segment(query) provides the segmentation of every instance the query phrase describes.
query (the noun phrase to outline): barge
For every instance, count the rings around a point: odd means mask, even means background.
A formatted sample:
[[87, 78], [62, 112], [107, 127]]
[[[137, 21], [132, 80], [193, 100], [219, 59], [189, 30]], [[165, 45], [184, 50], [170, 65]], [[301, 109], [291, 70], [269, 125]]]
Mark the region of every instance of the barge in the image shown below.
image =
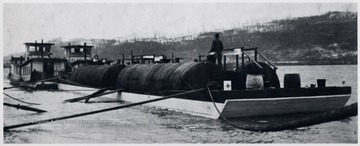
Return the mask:
[[[195, 90], [204, 89], [192, 94], [188, 94], [164, 100], [148, 103], [146, 105], [178, 111], [194, 115], [217, 119], [221, 117], [231, 118], [265, 116], [304, 113], [323, 112], [344, 107], [351, 95], [351, 87], [328, 87], [324, 84], [324, 80], [316, 86], [306, 87], [301, 87], [300, 74], [285, 74], [284, 87], [280, 87], [280, 83], [276, 73], [277, 67], [268, 60], [265, 56], [258, 52], [258, 48], [250, 48], [238, 47], [230, 49], [224, 51], [224, 64], [222, 69], [211, 60], [211, 56], [207, 56], [207, 60], [203, 61], [199, 60], [193, 62], [177, 63], [164, 63], [134, 64], [126, 66], [118, 67], [117, 71], [111, 75], [118, 75], [106, 80], [113, 85], [113, 88], [124, 89], [116, 95], [116, 98], [126, 101], [134, 103], [157, 99], [161, 99], [168, 96]], [[73, 72], [82, 72], [83, 76], [72, 77], [72, 81], [94, 86], [99, 85], [102, 80], [100, 77], [97, 82], [90, 82], [86, 80], [92, 76], [100, 76], [105, 73], [99, 73], [100, 67], [89, 66], [81, 68]]]

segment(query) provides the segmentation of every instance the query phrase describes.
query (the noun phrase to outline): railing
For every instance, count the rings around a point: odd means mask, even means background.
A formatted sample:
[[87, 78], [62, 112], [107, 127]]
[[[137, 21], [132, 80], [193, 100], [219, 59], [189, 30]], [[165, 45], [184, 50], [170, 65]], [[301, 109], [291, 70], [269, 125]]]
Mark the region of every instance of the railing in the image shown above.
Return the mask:
[[263, 55], [259, 52], [257, 52], [260, 57], [261, 57], [272, 66], [275, 70], [278, 69], [274, 64], [269, 61], [269, 59], [268, 59]]
[[243, 51], [241, 52], [245, 55], [254, 63], [261, 69], [263, 69], [263, 67], [255, 60], [250, 57], [250, 55]]
[[[274, 70], [278, 69], [272, 62], [257, 50], [258, 48], [259, 47], [252, 48], [236, 47], [232, 47], [234, 48], [226, 49], [224, 51], [224, 69], [226, 69], [226, 55], [235, 55], [236, 57], [236, 70], [238, 70], [239, 55], [241, 55], [242, 65], [242, 69], [244, 66], [244, 62], [246, 57], [251, 61], [258, 67], [261, 69], [263, 69], [263, 68], [258, 62], [258, 55], [270, 65]], [[254, 51], [254, 58], [252, 58], [250, 57], [252, 56], [245, 52], [248, 51]]]

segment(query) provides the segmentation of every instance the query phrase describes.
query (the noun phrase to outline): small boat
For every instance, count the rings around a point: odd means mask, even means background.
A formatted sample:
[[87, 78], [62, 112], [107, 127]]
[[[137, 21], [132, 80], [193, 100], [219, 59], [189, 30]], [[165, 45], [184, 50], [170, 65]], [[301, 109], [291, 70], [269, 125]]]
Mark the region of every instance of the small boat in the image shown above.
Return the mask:
[[[63, 73], [66, 72], [66, 68], [67, 60], [62, 58], [52, 58], [51, 47], [55, 44], [51, 43], [44, 43], [42, 40], [39, 44], [36, 40], [35, 43], [29, 42], [25, 43], [26, 51], [25, 56], [15, 57], [12, 56], [10, 62], [10, 73], [8, 74], [8, 78], [11, 82], [11, 84], [15, 84], [34, 82], [49, 79], [58, 76]], [[47, 82], [46, 85], [54, 86], [49, 84], [56, 84], [53, 82]]]

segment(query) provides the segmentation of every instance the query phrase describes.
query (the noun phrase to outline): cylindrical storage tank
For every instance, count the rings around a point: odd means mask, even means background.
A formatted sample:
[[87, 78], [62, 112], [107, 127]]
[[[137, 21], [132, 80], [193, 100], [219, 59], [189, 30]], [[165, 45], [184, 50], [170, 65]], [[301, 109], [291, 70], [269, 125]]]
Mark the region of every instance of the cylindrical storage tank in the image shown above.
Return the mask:
[[113, 86], [119, 73], [124, 67], [123, 65], [91, 65], [87, 66], [81, 66], [75, 69], [72, 73], [70, 77], [70, 81], [80, 84], [81, 84], [93, 87], [109, 87]]
[[284, 88], [301, 88], [301, 84], [300, 75], [298, 74], [285, 74], [284, 77]]
[[263, 75], [261, 74], [247, 74], [246, 81], [246, 89], [255, 90], [260, 90], [264, 89], [264, 84]]
[[222, 69], [213, 63], [207, 62], [189, 62], [185, 63], [178, 63], [156, 64], [138, 64], [129, 66], [123, 69], [119, 74], [115, 86], [118, 88], [122, 88], [126, 91], [138, 92], [141, 93], [150, 92], [154, 93], [163, 90], [186, 90], [197, 89], [201, 88], [206, 87], [209, 81], [218, 81], [220, 84], [222, 81], [223, 73]]

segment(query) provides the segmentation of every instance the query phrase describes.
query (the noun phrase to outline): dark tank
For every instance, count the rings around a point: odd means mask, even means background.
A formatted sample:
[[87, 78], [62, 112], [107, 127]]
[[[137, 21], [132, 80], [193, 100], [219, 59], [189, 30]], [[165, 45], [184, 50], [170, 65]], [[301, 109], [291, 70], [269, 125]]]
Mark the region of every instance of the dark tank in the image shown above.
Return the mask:
[[223, 81], [224, 74], [223, 70], [214, 63], [206, 62], [189, 62], [185, 63], [178, 63], [156, 64], [137, 64], [129, 66], [123, 69], [119, 74], [116, 80], [115, 88], [122, 88], [126, 91], [141, 93], [153, 93], [158, 91], [167, 90], [189, 90], [203, 88], [207, 86], [210, 81], [215, 81], [219, 83]]
[[113, 87], [116, 78], [119, 73], [124, 67], [123, 65], [91, 65], [87, 66], [81, 66], [75, 69], [72, 73], [70, 79], [70, 81], [89, 86], [93, 87], [97, 87], [101, 88], [106, 87]]

